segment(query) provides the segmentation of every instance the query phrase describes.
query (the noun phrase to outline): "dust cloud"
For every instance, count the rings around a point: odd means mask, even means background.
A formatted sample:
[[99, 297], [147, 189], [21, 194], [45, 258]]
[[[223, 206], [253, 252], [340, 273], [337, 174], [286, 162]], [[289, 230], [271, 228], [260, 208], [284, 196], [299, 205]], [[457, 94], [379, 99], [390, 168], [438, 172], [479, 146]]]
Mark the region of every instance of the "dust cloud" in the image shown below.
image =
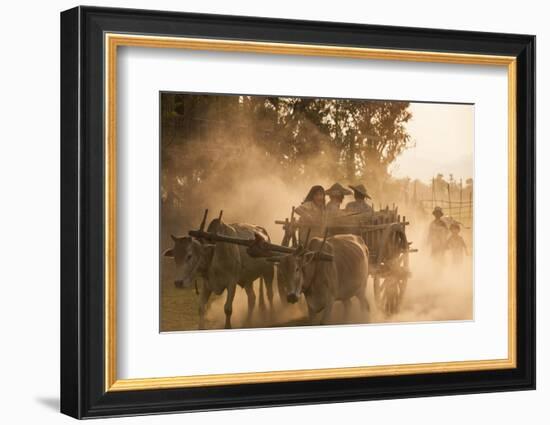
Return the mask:
[[[375, 209], [394, 204], [399, 206], [399, 213], [408, 217], [407, 237], [419, 251], [410, 255], [411, 274], [401, 308], [397, 314], [387, 316], [378, 309], [374, 300], [372, 276], [366, 289], [371, 311], [367, 315], [360, 312], [358, 301], [354, 299], [350, 316], [345, 318], [341, 302], [334, 306], [331, 323], [360, 323], [414, 322], [473, 319], [473, 284], [471, 256], [466, 257], [460, 266], [453, 265], [448, 257], [443, 265], [433, 261], [426, 243], [427, 231], [432, 217], [431, 210], [424, 210], [411, 200], [411, 189], [404, 195], [403, 186], [384, 170], [373, 178], [350, 181], [340, 167], [334, 167], [341, 160], [338, 154], [311, 125], [311, 136], [318, 139], [317, 149], [295, 160], [290, 170], [283, 153], [267, 155], [264, 146], [248, 129], [255, 128], [256, 123], [242, 117], [226, 129], [205, 131], [190, 138], [184, 138], [182, 130], [169, 139], [164, 129], [161, 144], [161, 252], [172, 246], [170, 235], [185, 236], [189, 230], [197, 229], [205, 209], [210, 210], [209, 221], [217, 217], [221, 209], [225, 223], [247, 223], [259, 225], [266, 229], [274, 243], [281, 243], [284, 229], [274, 221], [289, 218], [292, 206], [299, 206], [311, 186], [319, 184], [326, 188], [337, 181], [344, 185], [362, 183], [369, 189]], [[194, 289], [177, 289], [174, 284], [174, 261], [161, 256], [161, 331], [196, 330], [198, 325], [198, 296]], [[273, 285], [274, 295], [274, 309], [270, 310], [265, 293], [263, 298], [267, 308], [261, 308], [259, 280], [253, 285], [258, 299], [251, 323], [245, 323], [247, 312], [247, 298], [244, 290], [238, 287], [233, 306], [232, 324], [234, 328], [308, 325], [307, 310], [303, 297], [297, 304], [289, 305], [279, 299], [276, 280]], [[225, 293], [220, 296], [212, 295], [206, 314], [207, 329], [221, 329], [224, 325]], [[461, 232], [471, 253], [471, 230], [464, 227]], [[343, 204], [354, 199], [348, 195]]]
[[[282, 239], [284, 233], [281, 226], [275, 224], [275, 220], [280, 220], [290, 216], [292, 206], [298, 206], [303, 201], [311, 186], [318, 184], [328, 188], [333, 182], [313, 170], [322, 168], [320, 164], [328, 165], [332, 156], [324, 152], [307, 159], [307, 166], [311, 170], [303, 180], [289, 181], [285, 179], [285, 169], [281, 170], [275, 158], [267, 158], [261, 150], [253, 145], [246, 145], [224, 156], [224, 152], [218, 152], [218, 148], [213, 148], [220, 157], [209, 164], [209, 176], [200, 181], [201, 191], [193, 187], [185, 194], [180, 206], [173, 211], [167, 211], [168, 221], [161, 223], [176, 234], [184, 234], [193, 228], [197, 228], [205, 209], [209, 209], [209, 220], [217, 217], [219, 212], [223, 210], [223, 220], [227, 223], [246, 223], [260, 225], [266, 229], [273, 241], [279, 243]], [[182, 158], [181, 164], [177, 158], [172, 158], [174, 172], [179, 173], [186, 168], [187, 159], [185, 151], [198, 152], [209, 151], [204, 143], [190, 142], [184, 150], [171, 154]], [[236, 167], [227, 167], [217, 161], [237, 163]], [[230, 143], [225, 140], [222, 144]]]
[[[413, 246], [420, 250], [416, 253], [411, 253], [410, 260], [411, 276], [408, 281], [405, 295], [398, 313], [388, 316], [377, 308], [374, 297], [372, 276], [368, 278], [367, 295], [370, 306], [370, 313], [361, 312], [357, 299], [352, 300], [352, 312], [347, 318], [344, 313], [342, 303], [336, 302], [332, 313], [331, 324], [350, 324], [442, 321], [473, 320], [473, 269], [471, 256], [465, 257], [462, 264], [454, 265], [448, 257], [441, 263], [433, 261], [429, 254], [429, 247], [423, 242], [429, 221], [411, 222], [407, 229], [409, 238], [414, 242]], [[289, 305], [279, 299], [275, 288], [275, 311], [270, 314], [269, 307], [264, 310], [257, 308], [251, 323], [246, 323], [247, 307], [246, 291], [239, 287], [234, 301], [232, 320], [235, 328], [246, 327], [299, 326], [309, 325], [306, 303], [303, 297], [296, 305]], [[225, 296], [213, 297], [206, 316], [209, 329], [223, 329], [225, 317], [223, 311]], [[256, 295], [259, 290], [259, 283], [255, 282]]]

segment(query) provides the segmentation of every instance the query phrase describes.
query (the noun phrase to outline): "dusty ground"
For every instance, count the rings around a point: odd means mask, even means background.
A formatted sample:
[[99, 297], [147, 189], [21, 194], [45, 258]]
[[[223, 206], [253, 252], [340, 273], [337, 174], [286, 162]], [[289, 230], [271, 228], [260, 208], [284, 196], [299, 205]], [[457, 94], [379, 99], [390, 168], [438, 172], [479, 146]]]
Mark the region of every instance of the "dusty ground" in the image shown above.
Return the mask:
[[[353, 300], [351, 316], [345, 320], [341, 303], [337, 302], [334, 307], [331, 318], [331, 324], [357, 323], [406, 322], [460, 320], [471, 320], [473, 316], [472, 267], [469, 256], [464, 265], [458, 268], [450, 266], [438, 267], [419, 256], [411, 260], [412, 275], [399, 313], [388, 317], [378, 311], [375, 305], [371, 279], [368, 280], [367, 295], [371, 308], [370, 314], [361, 313], [357, 300]], [[161, 331], [197, 330], [198, 326], [198, 297], [193, 289], [177, 289], [173, 283], [173, 264], [168, 262], [163, 264], [166, 272], [162, 283], [161, 300]], [[280, 301], [275, 289], [273, 314], [269, 314], [269, 308], [263, 311], [257, 305], [251, 323], [245, 324], [247, 305], [246, 292], [239, 287], [234, 300], [232, 322], [234, 328], [249, 327], [298, 326], [308, 325], [306, 304], [303, 298], [298, 304], [289, 305]], [[225, 301], [225, 293], [220, 296], [212, 296], [206, 316], [206, 329], [223, 329], [224, 321], [223, 305]], [[254, 287], [258, 295], [258, 281]]]

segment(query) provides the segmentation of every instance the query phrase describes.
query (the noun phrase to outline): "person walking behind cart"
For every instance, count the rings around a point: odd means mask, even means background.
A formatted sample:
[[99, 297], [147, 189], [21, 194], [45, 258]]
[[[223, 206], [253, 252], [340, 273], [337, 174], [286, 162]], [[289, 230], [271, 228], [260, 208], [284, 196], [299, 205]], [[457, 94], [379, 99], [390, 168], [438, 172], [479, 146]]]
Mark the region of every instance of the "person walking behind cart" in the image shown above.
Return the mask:
[[363, 184], [353, 185], [348, 186], [353, 190], [355, 200], [348, 203], [345, 208], [346, 213], [357, 213], [368, 212], [372, 213], [373, 211], [372, 207], [366, 203], [366, 198], [371, 199], [367, 192], [367, 190]]
[[431, 249], [431, 255], [433, 259], [440, 261], [442, 260], [446, 249], [448, 229], [442, 218], [444, 214], [440, 206], [436, 206], [432, 213], [435, 218], [430, 224], [428, 234], [428, 243]]
[[350, 195], [353, 193], [351, 191], [343, 187], [340, 183], [336, 182], [325, 192], [329, 197], [329, 201], [326, 206], [326, 210], [328, 215], [333, 217], [338, 215], [342, 212], [341, 205], [346, 195]]
[[450, 227], [451, 234], [447, 240], [446, 245], [446, 249], [450, 250], [452, 261], [454, 265], [461, 265], [463, 261], [465, 255], [469, 255], [468, 250], [463, 238], [459, 235], [460, 229], [460, 225], [454, 221], [449, 227]]
[[304, 242], [307, 232], [307, 228], [311, 229], [310, 235], [310, 239], [314, 237], [323, 237], [324, 233], [326, 217], [325, 192], [324, 188], [319, 185], [314, 185], [309, 191], [301, 205], [295, 208], [295, 213], [300, 216], [298, 223], [300, 225], [299, 230], [299, 239], [300, 243]]

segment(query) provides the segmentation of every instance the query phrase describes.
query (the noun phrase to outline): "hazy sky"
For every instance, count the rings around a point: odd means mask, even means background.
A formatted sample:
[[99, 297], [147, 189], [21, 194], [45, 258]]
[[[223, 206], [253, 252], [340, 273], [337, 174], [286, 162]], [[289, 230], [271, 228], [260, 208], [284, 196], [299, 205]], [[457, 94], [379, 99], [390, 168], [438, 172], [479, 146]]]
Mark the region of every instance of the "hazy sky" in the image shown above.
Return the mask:
[[411, 142], [415, 145], [401, 154], [390, 168], [393, 175], [397, 177], [407, 176], [425, 181], [429, 181], [436, 173], [442, 173], [447, 177], [451, 172], [457, 180], [461, 178], [465, 179], [473, 176], [474, 111], [474, 105], [462, 105], [423, 103], [411, 103], [410, 108], [412, 118], [406, 125], [408, 131], [411, 136]]

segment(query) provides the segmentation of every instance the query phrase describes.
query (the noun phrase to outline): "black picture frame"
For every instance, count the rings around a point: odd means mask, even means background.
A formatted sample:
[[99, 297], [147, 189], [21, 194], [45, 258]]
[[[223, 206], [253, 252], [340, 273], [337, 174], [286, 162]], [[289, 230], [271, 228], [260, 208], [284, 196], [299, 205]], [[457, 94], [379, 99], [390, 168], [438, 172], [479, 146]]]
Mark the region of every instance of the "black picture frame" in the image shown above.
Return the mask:
[[[123, 9], [77, 7], [61, 13], [61, 413], [80, 418], [320, 403], [535, 389], [535, 37], [530, 35], [474, 32], [229, 16]], [[391, 49], [515, 56], [517, 60], [517, 360], [517, 367], [512, 369], [288, 382], [132, 391], [105, 392], [104, 296], [104, 177], [105, 173], [104, 154], [104, 32], [132, 33], [207, 38]]]

